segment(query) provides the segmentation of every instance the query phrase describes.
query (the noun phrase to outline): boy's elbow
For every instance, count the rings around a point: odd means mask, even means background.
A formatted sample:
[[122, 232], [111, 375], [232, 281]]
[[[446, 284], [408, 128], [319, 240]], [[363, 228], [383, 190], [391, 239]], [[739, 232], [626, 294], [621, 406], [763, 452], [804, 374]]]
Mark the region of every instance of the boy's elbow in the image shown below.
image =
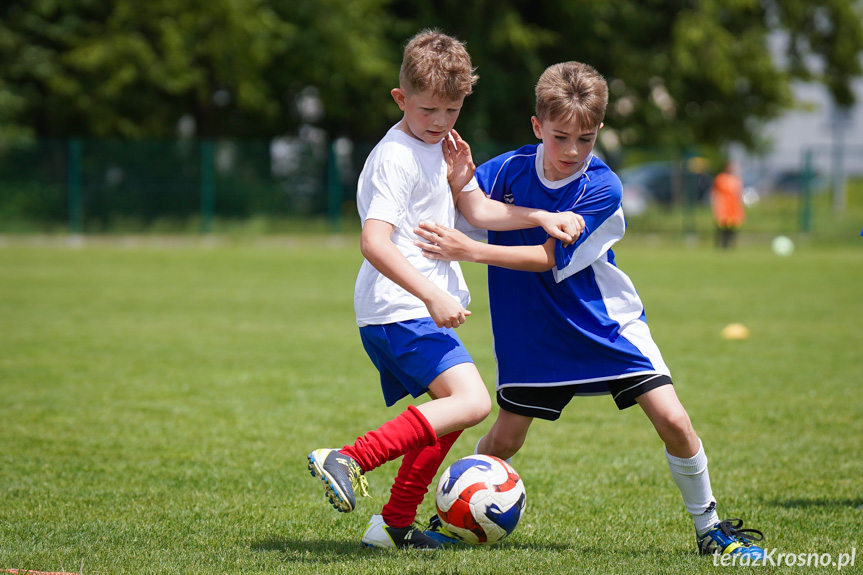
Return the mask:
[[360, 238], [360, 251], [364, 258], [368, 259], [371, 250], [370, 243], [371, 243], [368, 237], [363, 233]]
[[384, 241], [390, 241], [391, 236], [394, 231], [394, 226], [387, 222], [375, 219], [369, 219], [364, 223], [360, 237], [360, 248], [363, 255], [367, 255], [377, 248]]
[[375, 235], [363, 233], [360, 239], [360, 249], [361, 253], [365, 259], [371, 261], [375, 259], [376, 255], [379, 251], [380, 244], [379, 239]]
[[383, 247], [379, 240], [373, 238], [361, 239], [360, 244], [360, 250], [363, 257], [368, 261], [374, 265], [381, 257], [384, 257], [384, 253]]

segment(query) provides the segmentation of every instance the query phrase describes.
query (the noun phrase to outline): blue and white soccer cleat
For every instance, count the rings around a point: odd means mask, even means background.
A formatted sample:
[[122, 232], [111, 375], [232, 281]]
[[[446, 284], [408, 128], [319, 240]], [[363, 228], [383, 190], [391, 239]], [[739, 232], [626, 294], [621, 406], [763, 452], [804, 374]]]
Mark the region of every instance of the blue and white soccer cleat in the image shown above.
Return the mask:
[[730, 554], [746, 556], [753, 560], [763, 559], [765, 555], [764, 549], [752, 542], [761, 542], [764, 538], [763, 533], [755, 529], [742, 529], [743, 521], [739, 519], [730, 519], [721, 521], [703, 535], [697, 536], [697, 542], [700, 554], [718, 554], [723, 555]]
[[362, 545], [366, 547], [388, 549], [414, 549], [426, 551], [438, 550], [442, 548], [441, 544], [419, 528], [413, 525], [402, 528], [394, 528], [387, 525], [380, 514], [372, 516], [362, 540]]
[[436, 514], [430, 518], [428, 528], [424, 533], [441, 544], [457, 544], [464, 543], [459, 539], [455, 538], [443, 525], [439, 516]]
[[325, 485], [327, 497], [332, 505], [340, 512], [352, 512], [356, 505], [355, 490], [359, 490], [361, 495], [369, 497], [367, 480], [364, 476], [362, 470], [355, 460], [335, 449], [317, 449], [308, 455], [308, 469], [313, 477], [319, 477]]

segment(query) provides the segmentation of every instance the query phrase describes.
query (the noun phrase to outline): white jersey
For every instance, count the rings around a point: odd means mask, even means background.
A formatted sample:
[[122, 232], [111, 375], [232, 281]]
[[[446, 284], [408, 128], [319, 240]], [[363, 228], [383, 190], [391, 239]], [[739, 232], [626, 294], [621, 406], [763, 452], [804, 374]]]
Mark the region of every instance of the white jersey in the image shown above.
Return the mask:
[[[453, 228], [455, 221], [455, 210], [447, 178], [447, 169], [440, 144], [431, 145], [410, 136], [394, 126], [371, 152], [359, 177], [357, 197], [357, 205], [363, 226], [368, 219], [382, 220], [396, 227], [391, 239], [398, 249], [417, 270], [466, 308], [469, 302], [469, 292], [458, 262], [435, 261], [424, 257], [414, 241], [418, 239], [413, 231], [421, 221], [434, 222]], [[354, 297], [357, 326], [398, 322], [430, 316], [424, 303], [376, 270], [368, 261], [364, 260], [356, 281]]]

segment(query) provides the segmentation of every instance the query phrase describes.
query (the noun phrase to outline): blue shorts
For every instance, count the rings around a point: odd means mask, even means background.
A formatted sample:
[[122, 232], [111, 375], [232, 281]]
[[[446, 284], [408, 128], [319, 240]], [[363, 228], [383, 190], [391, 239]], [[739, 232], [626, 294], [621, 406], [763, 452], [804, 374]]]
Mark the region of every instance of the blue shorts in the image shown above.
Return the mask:
[[438, 328], [430, 317], [379, 325], [368, 325], [360, 328], [362, 343], [368, 355], [380, 373], [381, 386], [386, 405], [390, 406], [409, 394], [415, 398], [426, 393], [429, 385], [436, 377], [451, 367], [463, 363], [473, 363], [472, 358], [452, 328]]

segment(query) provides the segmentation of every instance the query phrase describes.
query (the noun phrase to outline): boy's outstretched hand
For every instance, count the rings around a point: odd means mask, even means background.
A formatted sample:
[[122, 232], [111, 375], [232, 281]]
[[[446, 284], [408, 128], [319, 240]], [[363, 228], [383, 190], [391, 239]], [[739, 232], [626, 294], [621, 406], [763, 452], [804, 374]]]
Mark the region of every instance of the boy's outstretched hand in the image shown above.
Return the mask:
[[441, 142], [444, 157], [447, 167], [447, 177], [451, 190], [456, 193], [460, 192], [469, 183], [475, 172], [476, 167], [473, 161], [470, 148], [466, 141], [461, 138], [457, 131], [453, 129]]

